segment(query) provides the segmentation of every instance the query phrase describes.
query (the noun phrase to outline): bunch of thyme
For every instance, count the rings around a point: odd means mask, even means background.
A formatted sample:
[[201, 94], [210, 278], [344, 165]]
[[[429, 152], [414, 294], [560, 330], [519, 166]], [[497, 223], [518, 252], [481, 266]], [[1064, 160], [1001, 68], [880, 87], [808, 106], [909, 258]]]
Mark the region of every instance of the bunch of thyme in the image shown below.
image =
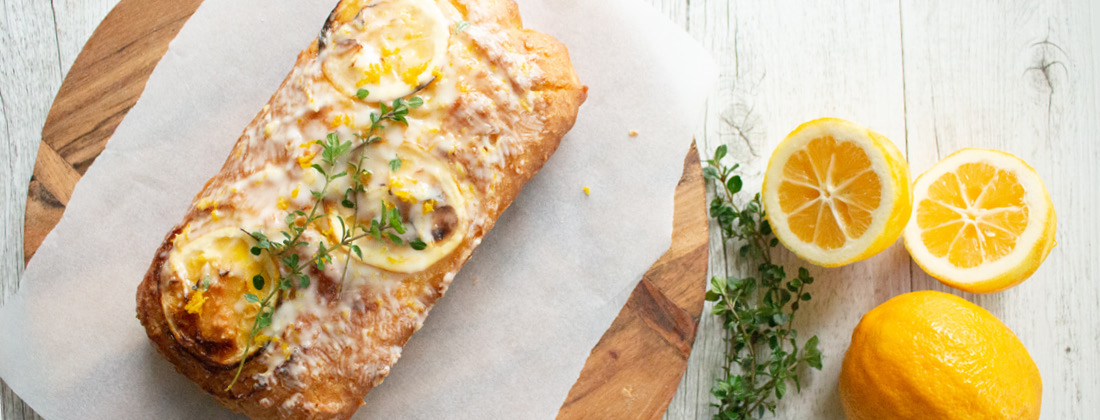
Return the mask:
[[[379, 104], [380, 112], [370, 114], [371, 125], [365, 134], [356, 133], [357, 145], [350, 141], [342, 141], [337, 133], [329, 133], [324, 140], [317, 141], [321, 146], [322, 165], [312, 163], [311, 167], [325, 179], [320, 191], [310, 191], [314, 200], [308, 213], [302, 210], [290, 210], [285, 217], [286, 229], [279, 231], [282, 240], [272, 240], [260, 231], [247, 232], [256, 242], [249, 252], [257, 256], [265, 252], [284, 267], [275, 284], [263, 297], [249, 292], [244, 297], [247, 302], [259, 305], [257, 314], [249, 332], [249, 337], [234, 377], [225, 390], [229, 391], [239, 378], [248, 355], [261, 331], [270, 326], [276, 307], [275, 297], [281, 292], [309, 288], [310, 278], [306, 272], [312, 265], [319, 271], [332, 262], [332, 252], [345, 248], [362, 259], [362, 250], [353, 242], [366, 237], [389, 241], [397, 245], [405, 243], [398, 235], [407, 232], [397, 209], [382, 202], [379, 217], [372, 219], [369, 224], [358, 223], [359, 195], [366, 191], [365, 186], [372, 173], [364, 168], [364, 147], [382, 140], [376, 133], [385, 128], [384, 121], [407, 124], [406, 117], [410, 109], [424, 105], [420, 97], [396, 98], [391, 105]], [[302, 261], [299, 250], [312, 246], [303, 236], [308, 227], [318, 220], [327, 217], [323, 202], [333, 181], [350, 175], [351, 181], [340, 202], [343, 207], [351, 209], [351, 216], [334, 215], [341, 227], [340, 241], [327, 244], [322, 240], [317, 242], [316, 250], [308, 260]], [[252, 277], [252, 285], [258, 291], [262, 291], [268, 282], [261, 273]], [[408, 242], [413, 249], [423, 250], [427, 244], [418, 238]], [[395, 172], [400, 166], [400, 158], [388, 163]], [[370, 94], [362, 88], [357, 95], [361, 100]], [[347, 158], [346, 168], [336, 171], [343, 158]], [[343, 268], [342, 282], [347, 273], [350, 257]]]
[[718, 223], [725, 244], [737, 247], [740, 258], [756, 269], [755, 276], [739, 277], [713, 277], [705, 299], [714, 303], [712, 313], [720, 317], [727, 332], [728, 351], [722, 375], [710, 391], [719, 401], [711, 404], [718, 409], [715, 420], [737, 420], [763, 417], [766, 410], [774, 414], [778, 402], [787, 392], [788, 384], [793, 383], [796, 390], [800, 392], [799, 369], [803, 364], [821, 370], [822, 357], [816, 336], [811, 337], [799, 346], [797, 334], [792, 323], [801, 301], [809, 301], [812, 295], [803, 289], [814, 281], [805, 267], [799, 267], [797, 276], [788, 279], [784, 267], [773, 263], [771, 249], [778, 245], [778, 239], [774, 237], [758, 194], [741, 206], [735, 199], [742, 188], [741, 177], [734, 174], [739, 165], [725, 166], [721, 162], [728, 152], [724, 145], [716, 149], [713, 159], [707, 160], [703, 171], [706, 178], [716, 182], [715, 196], [709, 207], [710, 214]]

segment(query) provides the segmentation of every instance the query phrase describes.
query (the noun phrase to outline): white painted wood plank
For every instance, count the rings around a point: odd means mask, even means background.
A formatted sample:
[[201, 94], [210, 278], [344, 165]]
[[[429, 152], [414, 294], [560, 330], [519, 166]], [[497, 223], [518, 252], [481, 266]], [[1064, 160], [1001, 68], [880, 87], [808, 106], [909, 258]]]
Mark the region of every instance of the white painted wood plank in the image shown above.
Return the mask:
[[1099, 31], [1093, 26], [1100, 21], [1100, 5], [1093, 1], [1028, 2], [979, 4], [972, 2], [929, 2], [902, 0], [907, 117], [910, 145], [910, 163], [916, 175], [947, 155], [964, 147], [993, 148], [1016, 154], [1036, 168], [1050, 191], [1059, 218], [1058, 245], [1037, 273], [1022, 285], [1001, 293], [979, 296], [960, 293], [940, 284], [913, 265], [914, 289], [936, 289], [960, 294], [991, 311], [1016, 332], [1038, 364], [1044, 381], [1043, 419], [1091, 419], [1100, 416], [1100, 380], [1097, 370], [1100, 365], [1100, 336], [1095, 321], [1100, 301], [1100, 287], [1089, 276], [1094, 274], [1100, 225], [1095, 222], [1100, 174], [1096, 167], [1100, 160], [1100, 108], [1097, 101], [1100, 79]]
[[687, 30], [688, 26], [688, 6], [691, 0], [644, 0], [658, 10], [676, 24]]
[[[52, 11], [49, 2], [26, 0], [3, 0], [0, 21], [0, 85], [0, 114], [4, 152], [4, 163], [0, 168], [0, 196], [5, 204], [0, 211], [0, 237], [6, 238], [0, 245], [0, 303], [15, 290], [23, 266], [22, 245], [22, 232], [27, 188], [40, 138], [40, 131], [53, 96], [60, 84], [61, 77]], [[17, 420], [38, 418], [33, 411], [19, 400], [4, 383], [0, 380], [0, 419]]]
[[53, 0], [57, 30], [56, 32], [62, 73], [67, 74], [76, 57], [99, 24], [120, 0]]
[[[5, 163], [0, 169], [0, 193], [6, 203], [0, 215], [0, 234], [5, 238], [22, 238], [23, 213], [26, 199], [26, 188], [29, 181], [40, 138], [40, 132], [53, 97], [60, 84], [61, 78], [52, 11], [49, 2], [27, 0], [3, 0], [3, 16], [0, 20], [0, 88], [0, 102], [5, 122]], [[17, 276], [22, 270], [22, 244], [20, 240], [4, 241], [0, 248], [4, 258], [0, 262], [0, 302], [15, 289]]]
[[[743, 166], [747, 190], [758, 191], [770, 151], [798, 124], [817, 117], [834, 116], [860, 122], [894, 139], [904, 149], [904, 111], [898, 5], [879, 2], [869, 5], [865, 2], [723, 1], [690, 1], [688, 14], [689, 32], [713, 52], [721, 71], [717, 94], [709, 101], [704, 149], [708, 153], [720, 144], [728, 144], [732, 156]], [[824, 370], [805, 373], [802, 395], [791, 394], [782, 401], [780, 418], [843, 418], [835, 390], [840, 364], [851, 331], [863, 313], [891, 296], [909, 290], [908, 257], [899, 245], [876, 257], [838, 270], [809, 267], [818, 280], [811, 291], [816, 298], [801, 309], [795, 324], [800, 331], [819, 335], [826, 355]], [[726, 350], [715, 319], [707, 313], [703, 319], [686, 376], [665, 418], [669, 419], [708, 418], [714, 414], [709, 391], [720, 371]], [[747, 276], [751, 271], [719, 247], [712, 247], [712, 272]], [[780, 260], [795, 265], [795, 258], [782, 250]]]

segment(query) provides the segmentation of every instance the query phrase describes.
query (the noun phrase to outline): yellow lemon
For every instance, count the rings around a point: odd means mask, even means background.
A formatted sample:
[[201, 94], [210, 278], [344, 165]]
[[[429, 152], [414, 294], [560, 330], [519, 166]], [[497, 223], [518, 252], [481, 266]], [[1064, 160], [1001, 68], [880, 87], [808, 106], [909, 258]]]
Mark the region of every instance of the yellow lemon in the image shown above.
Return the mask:
[[1038, 368], [1018, 338], [1002, 322], [982, 308], [956, 296], [936, 291], [922, 291], [900, 295], [866, 313], [852, 335], [852, 340], [843, 362], [839, 383], [840, 396], [848, 420], [914, 419], [931, 420], [1026, 420], [1039, 418], [1042, 386]]
[[887, 248], [896, 241], [909, 218], [912, 211], [909, 168], [902, 154], [889, 139], [862, 126], [841, 119], [823, 118], [804, 123], [794, 130], [777, 147], [769, 160], [762, 189], [763, 204], [776, 237], [789, 249], [800, 257], [815, 264], [828, 267], [839, 266], [868, 258]]
[[904, 232], [906, 246], [913, 260], [929, 274], [945, 284], [973, 293], [987, 293], [1003, 290], [1019, 284], [1035, 272], [1055, 245], [1056, 216], [1048, 192], [1034, 169], [1017, 157], [1000, 151], [977, 149], [963, 149], [945, 158], [919, 177], [914, 185], [915, 207], [913, 218]]

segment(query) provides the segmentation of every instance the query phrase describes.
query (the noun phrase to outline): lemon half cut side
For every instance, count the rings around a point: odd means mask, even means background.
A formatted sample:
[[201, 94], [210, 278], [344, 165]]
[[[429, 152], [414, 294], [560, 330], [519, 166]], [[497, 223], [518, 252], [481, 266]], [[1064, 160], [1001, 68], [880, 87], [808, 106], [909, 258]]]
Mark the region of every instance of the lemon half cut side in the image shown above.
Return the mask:
[[914, 185], [915, 207], [913, 218], [904, 232], [905, 244], [912, 258], [925, 272], [947, 285], [973, 293], [989, 293], [1004, 290], [1022, 282], [1034, 273], [1055, 245], [1056, 216], [1049, 194], [1035, 170], [1018, 157], [999, 151], [983, 149], [963, 149], [940, 161], [918, 178]]
[[762, 190], [764, 206], [776, 236], [788, 249], [809, 262], [826, 267], [840, 266], [871, 257], [896, 242], [912, 211], [909, 169], [904, 157], [894, 144], [884, 136], [849, 121], [832, 118], [822, 118], [802, 124], [787, 136], [774, 151], [769, 161]]

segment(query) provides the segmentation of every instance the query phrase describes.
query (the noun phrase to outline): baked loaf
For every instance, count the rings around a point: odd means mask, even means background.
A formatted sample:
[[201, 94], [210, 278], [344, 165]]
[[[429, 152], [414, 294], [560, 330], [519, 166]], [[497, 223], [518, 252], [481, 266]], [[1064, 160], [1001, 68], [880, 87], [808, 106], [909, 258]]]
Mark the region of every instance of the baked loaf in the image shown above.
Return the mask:
[[550, 156], [573, 123], [586, 94], [573, 69], [564, 46], [547, 35], [523, 28], [513, 0], [342, 0], [328, 18], [318, 39], [302, 52], [287, 78], [237, 141], [223, 167], [198, 194], [181, 222], [166, 236], [137, 292], [137, 315], [159, 353], [225, 406], [256, 419], [349, 419], [371, 389], [382, 382], [404, 346], [501, 213]]

